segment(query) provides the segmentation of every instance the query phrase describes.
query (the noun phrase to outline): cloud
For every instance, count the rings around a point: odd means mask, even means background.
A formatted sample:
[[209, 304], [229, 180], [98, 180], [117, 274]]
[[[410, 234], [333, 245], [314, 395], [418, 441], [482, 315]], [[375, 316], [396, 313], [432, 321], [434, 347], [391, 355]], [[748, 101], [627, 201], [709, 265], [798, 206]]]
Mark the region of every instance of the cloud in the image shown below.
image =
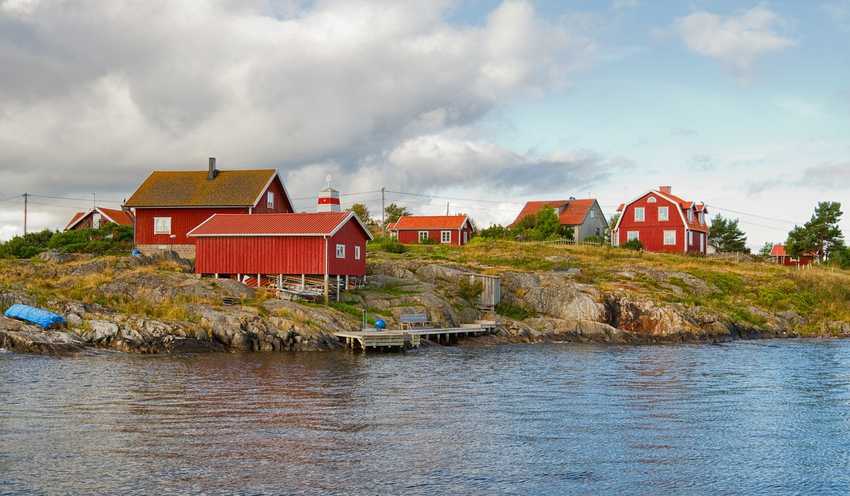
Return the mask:
[[[436, 177], [407, 166], [395, 171], [389, 164], [412, 160], [411, 149], [452, 133], [468, 132], [493, 110], [519, 96], [536, 95], [568, 86], [576, 73], [592, 65], [598, 54], [594, 39], [564, 19], [543, 19], [528, 1], [506, 0], [491, 11], [482, 25], [456, 25], [445, 20], [452, 4], [448, 0], [412, 2], [349, 0], [271, 2], [263, 1], [177, 2], [162, 0], [131, 2], [92, 1], [76, 4], [72, 16], [64, 3], [33, 0], [0, 0], [0, 64], [4, 73], [0, 102], [0, 196], [26, 191], [81, 196], [96, 190], [101, 198], [124, 199], [152, 168], [204, 168], [207, 156], [217, 156], [222, 167], [275, 166], [287, 177], [316, 177], [316, 183], [302, 185], [311, 192], [321, 184], [325, 166], [341, 177], [372, 184], [421, 181], [420, 189], [436, 183]], [[441, 144], [443, 156], [508, 156], [512, 153], [467, 135], [464, 147]], [[473, 173], [452, 176], [473, 185], [481, 178]], [[475, 166], [448, 157], [459, 171]], [[381, 174], [363, 179], [360, 170]]]
[[846, 162], [832, 163], [826, 163], [806, 168], [802, 175], [801, 183], [805, 185], [828, 190], [834, 190], [841, 189], [846, 191], [850, 186], [850, 161]]
[[778, 52], [795, 45], [795, 41], [778, 33], [776, 27], [783, 25], [783, 19], [777, 14], [764, 5], [759, 5], [736, 15], [725, 17], [704, 11], [695, 12], [674, 22], [673, 30], [692, 52], [717, 60], [732, 71], [740, 78], [747, 78], [751, 73], [754, 63], [759, 57], [774, 52]]
[[631, 9], [639, 7], [640, 3], [639, 0], [614, 0], [612, 4], [612, 9], [617, 11]]

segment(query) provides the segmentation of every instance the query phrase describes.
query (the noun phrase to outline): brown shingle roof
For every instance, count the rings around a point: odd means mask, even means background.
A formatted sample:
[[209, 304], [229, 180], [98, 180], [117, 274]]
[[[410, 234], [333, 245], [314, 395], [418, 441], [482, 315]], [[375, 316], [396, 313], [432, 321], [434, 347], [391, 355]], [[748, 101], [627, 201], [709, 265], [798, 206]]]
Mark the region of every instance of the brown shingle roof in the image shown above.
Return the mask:
[[260, 169], [256, 170], [241, 170], [219, 171], [214, 180], [207, 180], [208, 171], [154, 171], [142, 184], [126, 203], [126, 207], [190, 207], [213, 206], [253, 206], [265, 188], [276, 174], [275, 169]]

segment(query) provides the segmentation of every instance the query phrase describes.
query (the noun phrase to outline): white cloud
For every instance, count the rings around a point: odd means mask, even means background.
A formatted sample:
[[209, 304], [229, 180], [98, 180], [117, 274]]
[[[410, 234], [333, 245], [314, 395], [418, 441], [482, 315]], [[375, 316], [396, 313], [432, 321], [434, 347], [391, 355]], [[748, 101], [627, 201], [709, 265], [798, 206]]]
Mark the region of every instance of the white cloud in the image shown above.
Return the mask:
[[[507, 0], [494, 9], [480, 26], [462, 26], [446, 22], [449, 0], [415, 2], [343, 0], [268, 2], [264, 0], [205, 2], [113, 2], [108, 0], [77, 3], [71, 16], [63, 3], [31, 0], [0, 0], [0, 66], [5, 74], [0, 99], [0, 195], [26, 191], [79, 196], [96, 190], [101, 198], [124, 199], [152, 168], [203, 168], [207, 156], [216, 155], [222, 167], [276, 166], [293, 178], [310, 176], [298, 172], [328, 168], [353, 181], [389, 184], [390, 179], [410, 185], [415, 177], [421, 189], [437, 182], [445, 168], [420, 171], [410, 167], [393, 169], [392, 160], [409, 156], [411, 145], [473, 129], [491, 110], [520, 95], [537, 94], [569, 84], [573, 75], [597, 58], [595, 41], [565, 20], [547, 20], [538, 15], [530, 1]], [[443, 146], [442, 153], [459, 171], [472, 166], [450, 155], [493, 157], [512, 154], [468, 135], [463, 146]], [[470, 184], [501, 179], [480, 168], [481, 177], [471, 174], [456, 176]], [[319, 171], [311, 176], [317, 182], [298, 186], [313, 191], [327, 172]], [[361, 170], [380, 175], [362, 179]]]
[[759, 5], [736, 15], [725, 17], [705, 11], [696, 12], [676, 20], [673, 27], [674, 31], [683, 41], [690, 50], [696, 53], [719, 61], [733, 71], [738, 77], [745, 78], [750, 75], [753, 65], [758, 58], [766, 54], [779, 51], [795, 45], [795, 41], [778, 33], [776, 29], [784, 23], [780, 16], [764, 5]]

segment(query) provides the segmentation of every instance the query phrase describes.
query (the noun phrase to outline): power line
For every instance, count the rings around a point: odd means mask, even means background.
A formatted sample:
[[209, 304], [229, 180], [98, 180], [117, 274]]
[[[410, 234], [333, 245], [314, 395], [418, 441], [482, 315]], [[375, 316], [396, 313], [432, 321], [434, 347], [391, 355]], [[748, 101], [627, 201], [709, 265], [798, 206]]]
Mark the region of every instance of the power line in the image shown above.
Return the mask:
[[786, 219], [782, 219], [760, 215], [731, 209], [708, 204], [706, 206], [720, 210], [737, 214], [741, 215], [745, 215], [772, 221], [780, 222], [795, 225], [803, 224], [802, 223], [791, 221]]
[[[86, 202], [87, 204], [92, 202], [92, 198], [83, 199], [83, 198], [64, 197], [38, 194], [29, 193], [30, 196], [48, 199], [66, 200], [75, 201]], [[123, 204], [123, 201], [111, 200], [98, 200], [99, 203]]]

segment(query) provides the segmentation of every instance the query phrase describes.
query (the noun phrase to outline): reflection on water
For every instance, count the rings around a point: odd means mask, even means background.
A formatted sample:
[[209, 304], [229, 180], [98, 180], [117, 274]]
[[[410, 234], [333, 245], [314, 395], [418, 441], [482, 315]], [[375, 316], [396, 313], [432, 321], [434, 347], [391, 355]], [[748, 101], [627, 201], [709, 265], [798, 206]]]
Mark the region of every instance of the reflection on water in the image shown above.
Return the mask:
[[846, 494], [850, 488], [850, 342], [764, 341], [712, 346], [610, 347], [560, 345], [477, 348], [431, 348], [408, 354], [216, 354], [175, 357], [146, 357], [107, 353], [68, 358], [0, 354], [0, 494], [138, 494], [145, 493], [236, 494], [585, 494], [617, 492], [623, 494]]

